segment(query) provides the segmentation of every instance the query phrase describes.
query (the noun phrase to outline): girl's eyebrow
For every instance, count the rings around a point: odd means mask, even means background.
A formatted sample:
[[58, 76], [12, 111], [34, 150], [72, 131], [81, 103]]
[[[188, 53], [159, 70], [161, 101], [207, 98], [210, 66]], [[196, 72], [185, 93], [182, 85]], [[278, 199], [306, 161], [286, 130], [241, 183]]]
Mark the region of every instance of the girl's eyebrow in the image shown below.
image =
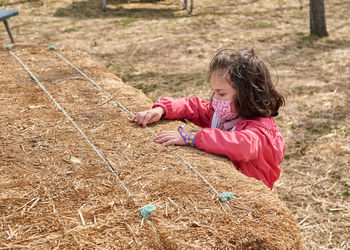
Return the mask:
[[213, 91], [226, 91], [226, 89], [218, 88], [216, 89], [212, 88]]

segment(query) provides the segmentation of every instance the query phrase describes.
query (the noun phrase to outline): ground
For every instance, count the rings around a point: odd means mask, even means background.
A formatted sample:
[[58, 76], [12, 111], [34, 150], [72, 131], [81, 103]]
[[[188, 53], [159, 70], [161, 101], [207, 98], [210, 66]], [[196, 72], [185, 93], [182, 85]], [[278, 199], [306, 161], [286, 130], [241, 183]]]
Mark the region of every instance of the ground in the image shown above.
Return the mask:
[[[107, 0], [107, 12], [101, 10], [101, 1], [23, 1], [1, 0], [2, 8], [19, 10], [20, 15], [9, 20], [16, 42], [83, 50], [99, 61], [128, 84], [142, 90], [153, 100], [161, 96], [197, 96], [208, 98], [210, 94], [206, 77], [207, 68], [211, 58], [220, 47], [254, 48], [278, 74], [277, 88], [286, 92], [287, 102], [276, 119], [282, 131], [287, 145], [285, 158], [281, 166], [282, 174], [274, 189], [293, 213], [300, 226], [307, 249], [348, 249], [350, 245], [348, 237], [350, 230], [350, 179], [349, 168], [350, 150], [349, 119], [350, 73], [349, 20], [350, 2], [343, 0], [326, 1], [326, 15], [329, 37], [318, 39], [309, 36], [308, 2], [275, 0], [253, 1], [206, 0], [194, 1], [195, 7], [191, 16], [182, 10], [178, 0], [167, 0], [158, 2], [120, 1]], [[0, 35], [0, 40], [4, 47], [9, 40], [4, 28]]]

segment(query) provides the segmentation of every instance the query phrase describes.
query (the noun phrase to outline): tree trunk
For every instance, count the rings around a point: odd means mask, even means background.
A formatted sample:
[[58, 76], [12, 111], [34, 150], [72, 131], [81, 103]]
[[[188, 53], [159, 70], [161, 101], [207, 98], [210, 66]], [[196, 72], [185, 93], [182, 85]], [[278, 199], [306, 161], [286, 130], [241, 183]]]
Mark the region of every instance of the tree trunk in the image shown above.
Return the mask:
[[328, 34], [326, 26], [325, 13], [324, 0], [310, 0], [310, 31], [312, 35], [315, 35], [319, 37], [323, 37], [328, 36]]

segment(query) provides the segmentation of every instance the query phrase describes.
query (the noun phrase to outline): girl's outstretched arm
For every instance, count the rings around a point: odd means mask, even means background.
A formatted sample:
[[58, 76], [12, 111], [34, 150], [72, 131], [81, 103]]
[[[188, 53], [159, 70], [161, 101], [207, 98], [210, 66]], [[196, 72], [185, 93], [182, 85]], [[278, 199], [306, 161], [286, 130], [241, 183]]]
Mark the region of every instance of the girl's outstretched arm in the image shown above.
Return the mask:
[[161, 107], [165, 110], [165, 114], [164, 119], [186, 119], [190, 121], [196, 125], [202, 127], [210, 127], [210, 122], [214, 111], [210, 108], [210, 102], [207, 102], [198, 97], [190, 98], [179, 98], [175, 99], [166, 97], [161, 99], [157, 100], [153, 107]]

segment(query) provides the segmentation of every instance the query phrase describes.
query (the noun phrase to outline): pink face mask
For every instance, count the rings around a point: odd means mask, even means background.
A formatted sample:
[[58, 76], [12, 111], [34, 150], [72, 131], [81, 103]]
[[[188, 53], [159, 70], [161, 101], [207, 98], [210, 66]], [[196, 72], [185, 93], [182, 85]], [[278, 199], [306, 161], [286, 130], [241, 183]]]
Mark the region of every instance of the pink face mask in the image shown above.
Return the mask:
[[212, 105], [219, 118], [225, 120], [231, 120], [236, 117], [237, 117], [237, 113], [231, 111], [231, 100], [225, 101], [220, 100], [213, 98], [212, 103]]

